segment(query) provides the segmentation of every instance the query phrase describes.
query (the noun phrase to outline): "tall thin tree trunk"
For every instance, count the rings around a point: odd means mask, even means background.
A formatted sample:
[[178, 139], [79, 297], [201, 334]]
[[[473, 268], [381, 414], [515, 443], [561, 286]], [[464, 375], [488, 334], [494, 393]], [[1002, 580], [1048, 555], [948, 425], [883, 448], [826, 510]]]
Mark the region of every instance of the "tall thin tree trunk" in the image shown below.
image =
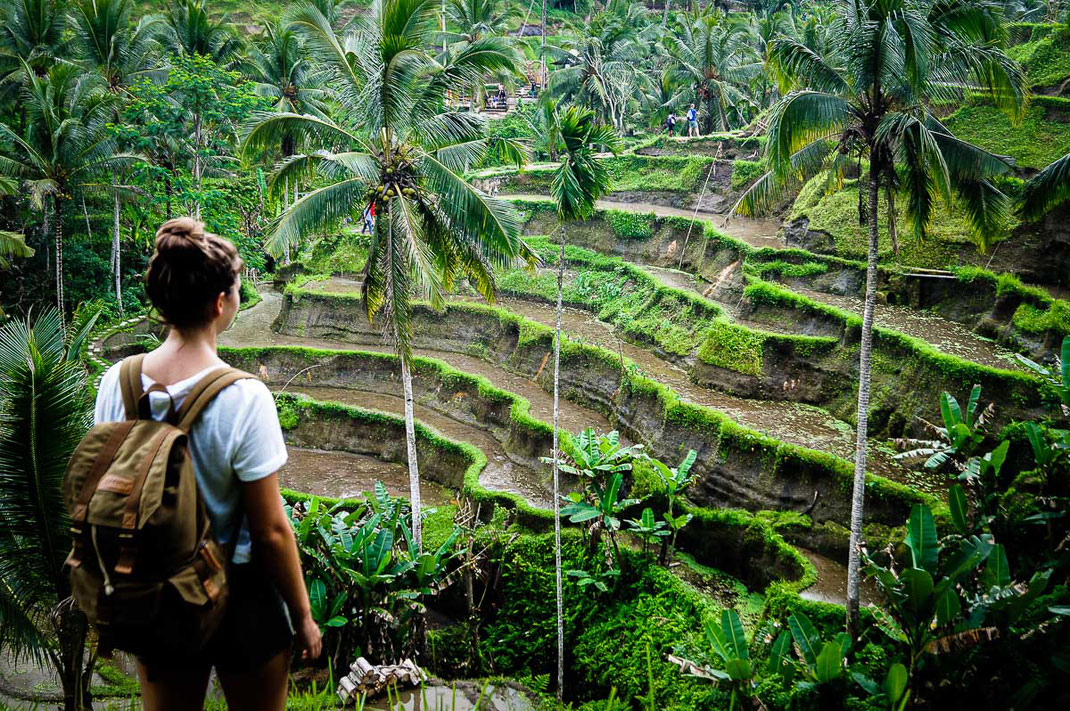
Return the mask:
[[88, 630], [88, 620], [85, 614], [68, 598], [63, 601], [54, 613], [55, 617], [54, 628], [58, 641], [58, 646], [52, 658], [57, 665], [64, 697], [63, 707], [64, 711], [87, 711], [93, 708], [91, 690], [90, 686], [96, 659], [95, 653], [91, 653], [89, 659], [85, 659]]
[[560, 355], [563, 280], [565, 259], [565, 230], [562, 224], [557, 279], [557, 295], [554, 345], [553, 398], [553, 450], [552, 454], [553, 466], [553, 497], [555, 548], [555, 578], [557, 645], [557, 686], [556, 693], [558, 702], [562, 701], [564, 677], [564, 630], [563, 607], [562, 558], [560, 502], [559, 469], [558, 459], [559, 455], [558, 429], [559, 425]]
[[418, 552], [422, 552], [421, 496], [415, 437], [414, 420], [414, 409], [411, 374], [408, 358], [404, 353], [399, 351], [399, 359], [401, 363], [402, 378], [404, 394], [404, 411], [407, 455], [410, 490], [410, 499], [412, 514], [412, 536]]
[[120, 315], [123, 315], [123, 310], [121, 284], [121, 262], [120, 239], [120, 203], [118, 195], [114, 195], [113, 219], [112, 261], [114, 272], [114, 278], [115, 294], [117, 301]]
[[[288, 177], [284, 179], [284, 193], [282, 203], [282, 208], [284, 212], [288, 206], [287, 204], [289, 200], [289, 179]], [[288, 242], [286, 243], [284, 254], [284, 264], [288, 264], [290, 261], [290, 247]]]
[[169, 176], [164, 178], [165, 186], [165, 216], [166, 220], [172, 219], [172, 197], [173, 189], [170, 177]]
[[541, 35], [541, 89], [545, 90], [548, 84], [546, 58], [545, 60], [546, 36], [546, 27], [547, 15], [546, 0], [542, 0]]
[[63, 198], [55, 197], [54, 202], [54, 229], [56, 281], [57, 305], [61, 320], [61, 324], [65, 327], [63, 253]]
[[87, 231], [87, 236], [91, 242], [92, 240], [92, 235], [90, 219], [84, 197], [83, 195], [81, 199], [81, 204], [86, 225]]
[[200, 220], [201, 216], [201, 189], [202, 165], [201, 148], [202, 132], [201, 117], [198, 112], [194, 122], [195, 153], [194, 160], [194, 183], [196, 191], [195, 206], [195, 218]]
[[663, 15], [661, 23], [661, 27], [666, 27], [669, 12], [671, 3], [670, 0], [664, 0], [664, 6]]
[[861, 336], [857, 412], [856, 450], [853, 487], [847, 582], [847, 633], [854, 640], [858, 630], [860, 571], [860, 550], [863, 520], [865, 473], [866, 469], [868, 417], [870, 390], [872, 333], [876, 300], [878, 253], [878, 220], [877, 216], [879, 184], [878, 160], [871, 157], [869, 185], [869, 247], [867, 269], [866, 293]]
[[897, 235], [897, 219], [895, 199], [895, 191], [890, 186], [886, 190], [886, 194], [888, 210], [888, 230], [894, 256], [899, 256], [899, 245]]

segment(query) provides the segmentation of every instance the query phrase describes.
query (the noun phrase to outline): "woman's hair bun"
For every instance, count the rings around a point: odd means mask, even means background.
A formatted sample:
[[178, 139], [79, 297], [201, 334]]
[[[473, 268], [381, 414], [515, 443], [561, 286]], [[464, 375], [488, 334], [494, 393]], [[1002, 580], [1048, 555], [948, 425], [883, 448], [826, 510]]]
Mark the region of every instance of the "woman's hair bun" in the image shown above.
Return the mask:
[[220, 293], [225, 293], [235, 284], [243, 264], [233, 243], [228, 240], [206, 231], [203, 223], [190, 217], [182, 217], [166, 221], [156, 232], [155, 249], [145, 276], [147, 294], [161, 316], [167, 323], [180, 329], [202, 326], [214, 318], [212, 309]]
[[193, 259], [205, 257], [203, 245], [205, 240], [204, 224], [190, 217], [182, 217], [166, 221], [156, 232], [155, 249], [158, 254], [165, 255], [170, 259]]

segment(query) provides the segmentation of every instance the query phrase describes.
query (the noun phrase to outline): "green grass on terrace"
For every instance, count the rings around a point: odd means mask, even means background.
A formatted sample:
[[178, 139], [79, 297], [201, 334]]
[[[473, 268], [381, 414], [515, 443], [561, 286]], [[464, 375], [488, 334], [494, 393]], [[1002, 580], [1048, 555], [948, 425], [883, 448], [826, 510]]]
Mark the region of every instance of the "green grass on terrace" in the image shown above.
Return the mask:
[[994, 153], [1013, 157], [1018, 168], [1039, 170], [1070, 151], [1070, 111], [1061, 108], [1060, 102], [1044, 97], [1034, 97], [1020, 123], [1014, 123], [1010, 117], [992, 105], [972, 102], [968, 103], [946, 119], [945, 123], [955, 136]]

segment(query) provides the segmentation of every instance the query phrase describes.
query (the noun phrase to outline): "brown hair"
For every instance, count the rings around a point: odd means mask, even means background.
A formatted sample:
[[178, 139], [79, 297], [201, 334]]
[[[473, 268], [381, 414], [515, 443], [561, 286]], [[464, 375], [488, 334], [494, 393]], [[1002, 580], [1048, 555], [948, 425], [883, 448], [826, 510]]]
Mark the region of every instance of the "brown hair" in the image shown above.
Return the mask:
[[233, 243], [226, 239], [205, 231], [203, 223], [189, 217], [167, 220], [157, 231], [154, 251], [145, 276], [146, 292], [153, 305], [165, 323], [179, 329], [194, 328], [205, 325], [212, 320], [212, 310], [219, 294], [228, 291], [234, 286], [243, 264]]

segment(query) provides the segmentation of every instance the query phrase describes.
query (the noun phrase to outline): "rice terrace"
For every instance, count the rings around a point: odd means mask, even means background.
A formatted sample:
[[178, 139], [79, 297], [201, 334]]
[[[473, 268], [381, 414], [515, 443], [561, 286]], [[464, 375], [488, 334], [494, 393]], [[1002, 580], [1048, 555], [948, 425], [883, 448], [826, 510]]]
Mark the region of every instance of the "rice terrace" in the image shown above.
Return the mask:
[[354, 709], [446, 711], [1068, 709], [1070, 704], [1070, 4], [1062, 0], [246, 0], [0, 0], [0, 709]]

